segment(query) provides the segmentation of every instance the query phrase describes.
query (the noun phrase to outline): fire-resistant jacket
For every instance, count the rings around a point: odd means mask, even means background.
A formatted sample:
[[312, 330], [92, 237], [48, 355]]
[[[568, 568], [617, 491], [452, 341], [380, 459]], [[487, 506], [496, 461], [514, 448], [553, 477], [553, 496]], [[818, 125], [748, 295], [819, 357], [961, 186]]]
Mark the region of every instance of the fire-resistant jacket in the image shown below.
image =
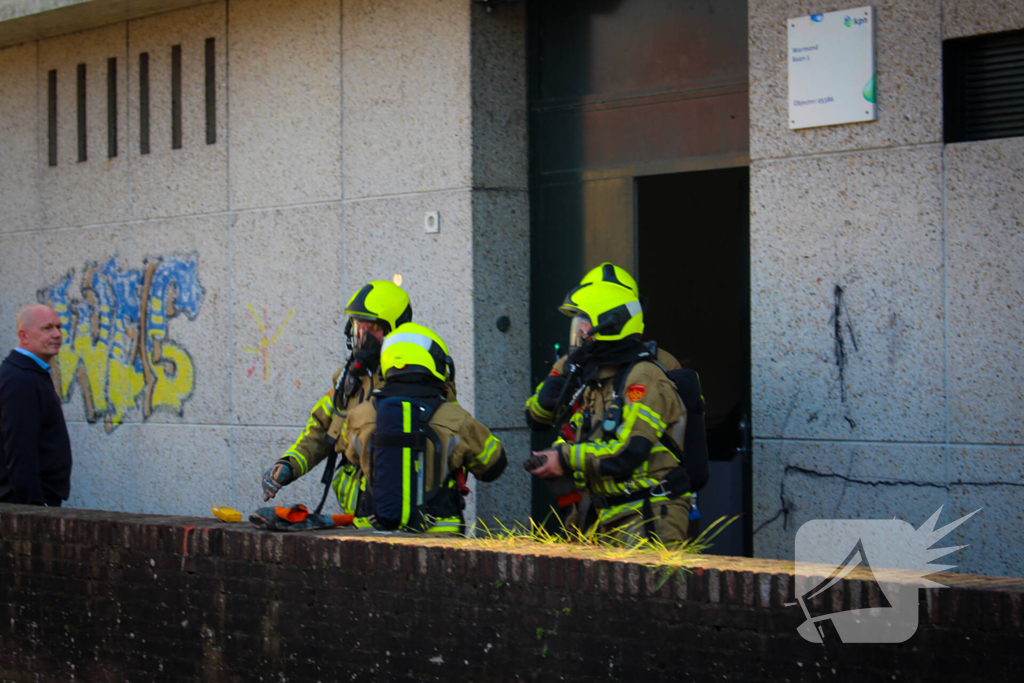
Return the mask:
[[[543, 384], [543, 380], [537, 386], [533, 395], [527, 399], [525, 406], [530, 418], [540, 425], [550, 425], [553, 415], [538, 404], [538, 395]], [[657, 359], [667, 372], [681, 367], [679, 362], [671, 353], [657, 347]], [[562, 356], [553, 365], [550, 375], [561, 375], [568, 356]]]
[[[335, 387], [344, 368], [339, 368], [334, 374], [330, 390], [313, 406], [303, 431], [281, 458], [290, 461], [294, 478], [301, 477], [329, 456], [333, 448], [334, 452], [341, 452], [342, 446], [338, 439], [349, 411], [367, 399], [374, 389], [384, 385], [378, 368], [372, 375], [364, 375], [361, 379], [361, 387], [342, 405], [334, 406]], [[326, 438], [328, 434], [334, 442], [333, 447]]]
[[[616, 374], [623, 366], [605, 366], [599, 370], [597, 379], [585, 389], [570, 420], [573, 438], [559, 438], [553, 446], [560, 454], [563, 467], [579, 488], [587, 490], [592, 496], [617, 497], [656, 487], [661, 479], [680, 464], [660, 439], [666, 432], [677, 444], [681, 444], [686, 420], [685, 411], [674, 384], [657, 364], [642, 361], [634, 364], [622, 386], [622, 414], [610, 434], [605, 432], [604, 425], [607, 410], [613, 402]], [[600, 510], [598, 520], [603, 523], [611, 521], [620, 514], [632, 510], [620, 505]], [[643, 437], [651, 446], [647, 453], [637, 448], [640, 442], [630, 443], [634, 437]], [[640, 504], [635, 501], [628, 504], [635, 507]]]
[[[302, 477], [329, 456], [332, 448], [340, 454], [344, 449], [341, 436], [349, 412], [369, 398], [374, 389], [383, 387], [384, 381], [378, 368], [372, 375], [362, 375], [360, 388], [341, 405], [334, 406], [335, 387], [344, 368], [340, 368], [334, 373], [330, 389], [313, 407], [303, 430], [297, 439], [281, 457], [291, 464], [294, 478]], [[456, 402], [455, 381], [449, 381], [446, 385], [448, 389], [448, 401]]]

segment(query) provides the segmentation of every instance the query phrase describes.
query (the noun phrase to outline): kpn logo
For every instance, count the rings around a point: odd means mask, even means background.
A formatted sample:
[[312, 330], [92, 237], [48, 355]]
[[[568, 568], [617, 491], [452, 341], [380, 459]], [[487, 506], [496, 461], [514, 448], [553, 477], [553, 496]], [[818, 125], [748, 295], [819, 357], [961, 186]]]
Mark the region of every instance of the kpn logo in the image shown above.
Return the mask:
[[[975, 511], [936, 530], [935, 525], [942, 510], [941, 506], [918, 530], [903, 520], [812, 520], [802, 525], [796, 535], [796, 567], [795, 590], [797, 601], [807, 619], [797, 628], [806, 641], [820, 643], [837, 638], [844, 643], [902, 643], [917, 631], [919, 588], [941, 588], [946, 587], [924, 577], [952, 568], [956, 565], [935, 565], [930, 562], [966, 546], [931, 548], [940, 540], [980, 510]], [[844, 579], [856, 580], [876, 585], [880, 596], [880, 606], [845, 610], [833, 603], [830, 589]]]
[[844, 24], [846, 27], [859, 26], [867, 23], [868, 19], [866, 18], [857, 18], [848, 15], [844, 17]]

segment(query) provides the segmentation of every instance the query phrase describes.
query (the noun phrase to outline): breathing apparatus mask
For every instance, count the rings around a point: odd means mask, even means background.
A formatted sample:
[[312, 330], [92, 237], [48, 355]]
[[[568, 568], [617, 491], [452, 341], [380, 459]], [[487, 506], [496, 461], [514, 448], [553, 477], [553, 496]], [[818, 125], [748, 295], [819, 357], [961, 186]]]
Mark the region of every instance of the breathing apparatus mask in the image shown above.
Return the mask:
[[588, 316], [582, 315], [577, 315], [572, 318], [570, 331], [569, 350], [570, 356], [574, 355], [582, 348], [594, 342], [593, 331], [593, 326]]
[[360, 378], [367, 374], [371, 374], [379, 367], [382, 339], [385, 333], [385, 326], [378, 321], [371, 321], [350, 317], [345, 328], [346, 345], [350, 353], [348, 362], [337, 383], [335, 401], [339, 402], [342, 397], [337, 395], [340, 391], [344, 397], [353, 396], [360, 386]]
[[345, 328], [346, 345], [349, 351], [359, 357], [369, 360], [379, 357], [383, 337], [385, 333], [384, 325], [377, 321], [369, 321], [356, 318], [349, 318]]

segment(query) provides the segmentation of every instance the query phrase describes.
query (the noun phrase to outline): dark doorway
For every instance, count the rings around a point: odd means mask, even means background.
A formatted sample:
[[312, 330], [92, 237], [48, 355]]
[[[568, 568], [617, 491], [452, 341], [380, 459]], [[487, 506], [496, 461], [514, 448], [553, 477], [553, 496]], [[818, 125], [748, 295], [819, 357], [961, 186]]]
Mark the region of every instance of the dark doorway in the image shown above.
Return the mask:
[[706, 403], [706, 421], [711, 469], [709, 485], [698, 495], [703, 527], [722, 516], [743, 515], [718, 536], [711, 550], [712, 554], [751, 555], [749, 425], [750, 385], [749, 312], [749, 168], [741, 167], [642, 177], [636, 178], [637, 264], [638, 285], [649, 301], [645, 313], [645, 337], [653, 340], [699, 374]]
[[[744, 184], [749, 160], [748, 43], [746, 0], [528, 0], [531, 253], [531, 370], [534, 387], [545, 377], [568, 338], [569, 321], [557, 311], [565, 295], [587, 271], [604, 261], [613, 261], [635, 274], [638, 266], [645, 279], [640, 289], [649, 296], [662, 290], [658, 264], [646, 265], [645, 243], [671, 237], [685, 246], [678, 253], [688, 256], [685, 245], [690, 241], [678, 226], [657, 228], [658, 217], [682, 205], [675, 193], [691, 193], [700, 200], [706, 196], [678, 178], [713, 178], [707, 183], [722, 193], [713, 173], [742, 174]], [[717, 472], [736, 465], [727, 461], [714, 464], [712, 483], [701, 496], [705, 517], [721, 512], [716, 503], [728, 499], [716, 487], [737, 477]], [[555, 525], [551, 499], [544, 486], [534, 479], [532, 518]], [[690, 207], [678, 212], [709, 232], [699, 238], [714, 239], [725, 224], [721, 213], [696, 218], [698, 209]], [[705, 349], [688, 347], [688, 340], [676, 341], [677, 332], [667, 330], [654, 336], [675, 354], [700, 359]], [[533, 449], [547, 448], [557, 435], [553, 431], [533, 434]], [[738, 190], [730, 208], [746, 212], [750, 199]], [[679, 307], [671, 301], [652, 303], [660, 312]], [[663, 276], [687, 268], [682, 261], [672, 262]], [[716, 371], [697, 366], [706, 386]], [[716, 457], [726, 457], [735, 446], [715, 446]], [[729, 548], [738, 554], [751, 549], [735, 543]], [[739, 511], [744, 505], [730, 502], [725, 509]], [[741, 364], [746, 378], [748, 357], [746, 353]], [[638, 246], [637, 213], [642, 212]], [[716, 548], [724, 553], [728, 536]], [[686, 309], [688, 319], [700, 314]]]

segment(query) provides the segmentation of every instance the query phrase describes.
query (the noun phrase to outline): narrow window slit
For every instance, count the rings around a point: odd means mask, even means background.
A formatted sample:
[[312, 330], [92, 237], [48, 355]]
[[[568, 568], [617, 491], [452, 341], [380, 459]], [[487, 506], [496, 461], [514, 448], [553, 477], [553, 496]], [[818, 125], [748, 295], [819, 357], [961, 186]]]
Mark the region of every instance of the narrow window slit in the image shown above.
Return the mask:
[[206, 144], [216, 144], [216, 104], [215, 81], [215, 38], [207, 38], [205, 42], [205, 94], [206, 116]]
[[107, 63], [107, 90], [108, 158], [112, 158], [116, 157], [118, 153], [117, 140], [117, 57], [110, 57]]
[[171, 60], [172, 96], [171, 100], [172, 110], [172, 149], [178, 149], [182, 148], [182, 118], [181, 99], [182, 95], [181, 88], [181, 45], [174, 45], [172, 48]]
[[150, 113], [149, 90], [149, 55], [147, 51], [139, 54], [139, 97], [140, 119], [140, 154], [150, 154]]
[[48, 98], [47, 102], [48, 120], [48, 165], [52, 167], [57, 165], [57, 70], [50, 70], [48, 73]]

